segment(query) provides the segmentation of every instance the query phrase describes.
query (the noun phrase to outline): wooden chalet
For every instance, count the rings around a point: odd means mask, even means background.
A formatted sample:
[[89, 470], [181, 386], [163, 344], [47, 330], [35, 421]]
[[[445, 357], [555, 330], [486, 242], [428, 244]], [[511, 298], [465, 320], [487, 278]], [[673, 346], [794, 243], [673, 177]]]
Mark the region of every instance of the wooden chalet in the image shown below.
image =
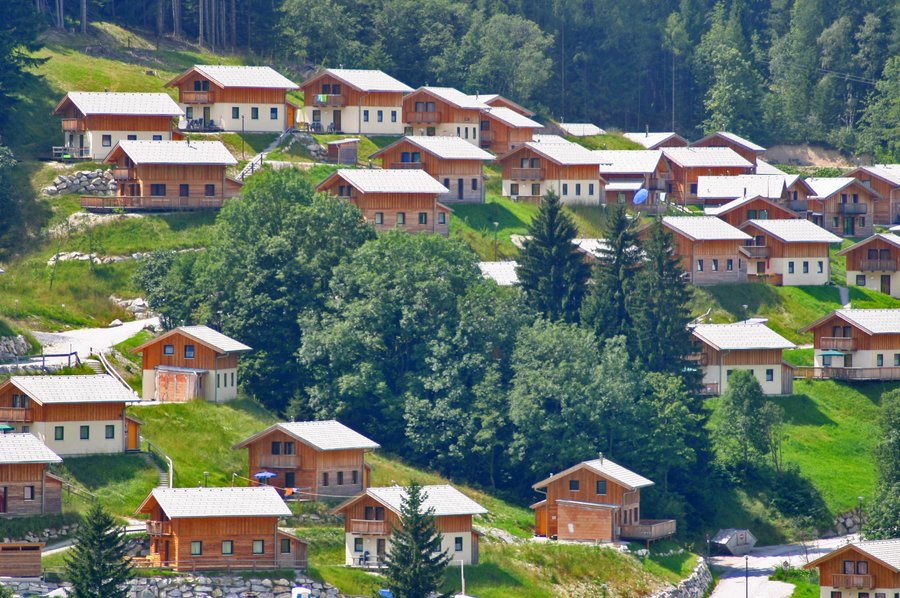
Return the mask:
[[382, 231], [397, 228], [412, 233], [432, 233], [448, 236], [451, 210], [438, 200], [449, 192], [448, 188], [438, 182], [422, 169], [348, 169], [335, 172], [318, 185], [317, 191], [329, 193], [337, 197], [351, 202], [361, 210], [366, 221], [374, 223], [376, 230]]
[[515, 111], [522, 115], [530, 118], [536, 115], [534, 112], [509, 99], [497, 94], [476, 94], [471, 96], [474, 100], [479, 101], [491, 107], [504, 107]]
[[797, 213], [761, 196], [750, 196], [736, 199], [719, 206], [708, 206], [703, 209], [706, 216], [715, 216], [734, 226], [738, 227], [748, 220], [759, 219], [797, 219]]
[[814, 333], [814, 368], [802, 368], [805, 374], [814, 377], [853, 381], [858, 380], [900, 380], [900, 309], [840, 309], [814, 322], [800, 331]]
[[70, 376], [40, 375], [36, 376], [13, 376], [0, 385], [0, 422], [13, 427], [16, 431], [32, 433], [58, 455], [69, 456], [118, 453], [139, 450], [140, 422], [125, 413], [126, 405], [140, 400], [133, 392], [110, 375], [80, 375]]
[[525, 116], [513, 109], [501, 106], [489, 107], [481, 113], [480, 128], [480, 146], [497, 154], [504, 154], [532, 140], [536, 131], [544, 127], [541, 124]]
[[300, 422], [277, 423], [235, 445], [234, 449], [247, 449], [249, 453], [249, 479], [264, 471], [275, 475], [263, 483], [280, 488], [286, 496], [296, 496], [301, 499], [316, 499], [321, 495], [325, 497], [344, 496], [354, 496], [364, 491], [369, 485], [368, 467], [365, 462], [365, 452], [380, 448], [378, 444], [334, 420]]
[[168, 82], [165, 86], [178, 88], [178, 103], [184, 110], [185, 116], [180, 128], [191, 131], [275, 132], [280, 133], [295, 126], [298, 107], [287, 99], [287, 92], [298, 89], [297, 85], [267, 66], [195, 65]]
[[599, 173], [607, 181], [605, 186], [604, 201], [607, 205], [614, 203], [632, 203], [635, 193], [642, 188], [649, 191], [648, 199], [643, 203], [632, 207], [641, 209], [658, 205], [660, 193], [664, 191], [669, 174], [667, 164], [663, 159], [661, 150], [594, 150], [594, 154], [599, 160]]
[[897, 598], [900, 594], [900, 539], [885, 540], [853, 541], [820, 557], [805, 565], [804, 569], [817, 569], [819, 573], [820, 598]]
[[135, 348], [130, 352], [142, 355], [142, 395], [144, 399], [162, 402], [185, 402], [196, 399], [202, 399], [214, 403], [230, 401], [237, 398], [237, 391], [240, 381], [238, 369], [239, 354], [253, 350], [248, 346], [209, 327], [200, 325], [178, 327]]
[[818, 286], [830, 283], [830, 246], [841, 242], [841, 238], [804, 219], [750, 219], [738, 228], [751, 236], [752, 240], [740, 249], [748, 260], [748, 281], [762, 281], [785, 286]]
[[737, 228], [714, 216], [691, 217], [664, 217], [662, 223], [674, 236], [676, 254], [681, 257], [682, 266], [692, 284], [701, 285], [742, 283], [747, 281], [747, 263], [745, 254], [740, 249], [752, 238]]
[[703, 200], [698, 195], [700, 176], [733, 176], [753, 173], [754, 165], [728, 147], [671, 147], [663, 149], [663, 155], [668, 163], [672, 178], [667, 184], [667, 193], [683, 203], [702, 204]]
[[835, 256], [842, 256], [846, 258], [846, 283], [879, 291], [894, 297], [900, 297], [900, 276], [898, 266], [900, 262], [900, 237], [894, 234], [885, 234], [879, 233], [838, 252]]
[[273, 487], [156, 488], [145, 499], [135, 513], [150, 515], [145, 527], [150, 540], [149, 556], [134, 560], [138, 567], [167, 568], [182, 572], [187, 571], [220, 569], [242, 570], [305, 569], [307, 565], [307, 542], [277, 527], [279, 518], [291, 516], [291, 512]]
[[[392, 530], [400, 526], [400, 515], [402, 503], [406, 496], [406, 490], [399, 486], [367, 488], [364, 493], [337, 506], [332, 512], [344, 516], [346, 565], [354, 567], [379, 568], [383, 566], [384, 556], [391, 551]], [[479, 559], [479, 533], [472, 528], [473, 516], [488, 513], [485, 509], [450, 485], [432, 485], [421, 487], [425, 498], [422, 506], [423, 510], [433, 509], [437, 529], [441, 537], [441, 549], [451, 557], [450, 565], [476, 565]]]
[[379, 70], [335, 69], [325, 69], [304, 82], [300, 88], [305, 97], [302, 119], [306, 126], [314, 132], [343, 132], [351, 134], [400, 135], [404, 132], [403, 105], [403, 96], [414, 89]]
[[883, 197], [885, 201], [876, 203], [875, 224], [895, 224], [900, 223], [900, 164], [881, 164], [883, 165], [863, 166], [853, 170], [844, 176], [857, 179], [864, 186], [871, 189]]
[[[47, 471], [47, 465], [62, 462], [61, 458], [37, 437], [29, 433], [0, 434], [0, 517], [29, 516], [60, 513], [62, 509], [62, 480]], [[9, 565], [7, 559], [10, 555], [0, 554], [0, 576], [4, 575], [3, 568]]]
[[119, 142], [125, 140], [151, 140], [164, 141], [173, 139], [174, 120], [184, 115], [183, 110], [166, 93], [68, 92], [51, 113], [55, 116], [60, 116], [63, 135], [63, 145], [53, 146], [53, 158], [58, 159], [75, 159], [104, 160]]
[[720, 205], [738, 199], [753, 197], [761, 197], [773, 202], [783, 202], [787, 200], [787, 192], [784, 177], [767, 175], [739, 175], [735, 176], [699, 176], [697, 183], [697, 195], [703, 205], [710, 206]]
[[560, 143], [529, 142], [497, 159], [502, 169], [502, 194], [515, 200], [540, 201], [541, 197], [551, 191], [558, 195], [563, 204], [600, 205], [606, 181], [599, 174], [599, 158], [591, 151], [577, 144], [568, 142]]
[[454, 136], [462, 138], [478, 146], [481, 142], [480, 131], [483, 112], [489, 109], [488, 105], [472, 96], [467, 95], [453, 88], [441, 87], [421, 87], [404, 97], [402, 114], [405, 125], [404, 133], [409, 136]]
[[686, 147], [690, 144], [685, 138], [674, 132], [651, 132], [626, 132], [622, 135], [627, 139], [644, 147], [644, 149], [652, 150], [673, 147]]
[[820, 226], [839, 235], [848, 237], [867, 236], [873, 234], [874, 214], [878, 211], [884, 212], [888, 204], [878, 192], [865, 186], [859, 180], [848, 177], [826, 178], [809, 178], [805, 181], [816, 193], [808, 198], [808, 218]]
[[553, 474], [532, 486], [534, 490], [545, 494], [546, 498], [530, 506], [535, 511], [535, 534], [553, 539], [602, 542], [616, 542], [622, 540], [642, 540], [648, 542], [675, 535], [676, 520], [648, 520], [641, 517], [640, 497], [641, 489], [651, 486], [653, 482], [606, 458], [602, 454], [596, 459], [582, 462], [558, 474]]
[[385, 169], [421, 169], [450, 191], [439, 196], [441, 202], [460, 202], [483, 203], [485, 199], [484, 178], [484, 162], [494, 160], [493, 155], [457, 137], [434, 137], [421, 136], [402, 138], [371, 155], [373, 159], [380, 158]]
[[733, 371], [746, 370], [753, 373], [766, 395], [790, 395], [793, 391], [793, 370], [791, 366], [783, 362], [783, 350], [796, 348], [794, 344], [769, 328], [763, 323], [750, 321], [730, 324], [698, 324], [691, 328], [691, 340], [694, 351], [690, 358], [702, 373], [703, 394], [720, 395], [727, 391], [729, 378]]
[[691, 144], [691, 147], [728, 147], [737, 153], [755, 166], [759, 157], [767, 150], [765, 148], [733, 133], [723, 131], [711, 134]]
[[221, 208], [226, 200], [239, 194], [243, 184], [226, 176], [226, 168], [237, 164], [235, 159], [220, 141], [126, 141], [119, 143], [104, 161], [114, 165], [112, 174], [117, 183], [117, 194], [113, 196], [81, 196], [81, 205], [84, 209], [98, 211], [118, 210], [141, 211], [204, 210]]

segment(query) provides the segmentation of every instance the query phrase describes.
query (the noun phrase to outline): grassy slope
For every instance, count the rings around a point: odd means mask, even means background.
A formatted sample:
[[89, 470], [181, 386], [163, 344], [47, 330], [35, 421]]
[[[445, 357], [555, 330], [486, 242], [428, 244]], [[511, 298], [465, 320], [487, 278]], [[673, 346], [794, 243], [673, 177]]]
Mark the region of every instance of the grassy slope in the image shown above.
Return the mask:
[[643, 150], [645, 148], [639, 144], [630, 140], [619, 134], [609, 133], [600, 135], [584, 137], [566, 137], [569, 141], [577, 143], [589, 149], [596, 150]]
[[63, 477], [95, 495], [100, 503], [111, 512], [123, 517], [131, 516], [146, 496], [158, 483], [158, 469], [142, 454], [118, 454], [116, 455], [97, 455], [89, 457], [68, 458], [56, 469]]

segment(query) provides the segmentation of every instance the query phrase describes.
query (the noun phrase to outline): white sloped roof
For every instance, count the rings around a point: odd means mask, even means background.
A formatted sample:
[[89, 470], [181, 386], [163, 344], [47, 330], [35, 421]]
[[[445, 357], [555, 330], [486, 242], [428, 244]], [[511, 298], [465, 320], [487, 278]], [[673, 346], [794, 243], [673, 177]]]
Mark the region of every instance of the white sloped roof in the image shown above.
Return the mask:
[[746, 168], [753, 167], [751, 163], [742, 157], [729, 147], [675, 147], [673, 148], [662, 148], [664, 155], [670, 160], [683, 167], [721, 167]]
[[858, 182], [857, 179], [850, 177], [811, 177], [806, 179], [806, 183], [812, 188], [818, 198], [826, 198], [840, 191], [854, 182]]
[[297, 89], [297, 85], [270, 67], [266, 66], [242, 66], [220, 65], [195, 65], [195, 69], [223, 87], [263, 88], [286, 89], [290, 90]]
[[882, 178], [896, 185], [900, 185], [900, 164], [880, 164], [882, 165], [863, 166], [859, 168], [871, 174]]
[[648, 149], [656, 148], [660, 144], [674, 137], [679, 137], [677, 133], [673, 132], [651, 132], [647, 133], [643, 132], [627, 132], [622, 135], [628, 139], [643, 146]]
[[508, 126], [514, 128], [542, 128], [543, 125], [509, 108], [501, 106], [496, 107], [490, 106], [486, 112], [486, 114], [501, 121]]
[[584, 137], [604, 134], [607, 132], [596, 125], [589, 123], [558, 123], [559, 128], [563, 130], [567, 135], [578, 137]]
[[752, 238], [737, 228], [714, 216], [702, 216], [696, 217], [684, 216], [664, 217], [663, 223], [672, 229], [694, 240], [748, 240]]
[[573, 142], [568, 141], [563, 137], [558, 135], [546, 134], [533, 134], [532, 142], [538, 143], [553, 144], [573, 144]]
[[220, 141], [160, 141], [138, 140], [121, 140], [118, 145], [135, 164], [182, 164], [205, 165], [236, 165], [237, 161]]
[[379, 444], [335, 420], [326, 420], [322, 421], [290, 422], [277, 423], [273, 426], [321, 451], [360, 449], [376, 449], [381, 448]]
[[[900, 237], [895, 234], [877, 233], [850, 246], [836, 253], [837, 256], [843, 256], [875, 240], [881, 240], [894, 246], [895, 247], [900, 248]], [[892, 227], [892, 231], [897, 227]]]
[[708, 206], [704, 207], [704, 214], [710, 216], [720, 216], [741, 206], [758, 199], [766, 199], [756, 196], [749, 196], [745, 197], [739, 197], [719, 206]]
[[290, 516], [291, 512], [274, 487], [270, 486], [248, 487], [155, 488], [151, 495], [170, 519], [185, 518]]
[[694, 143], [697, 144], [709, 140], [715, 137], [720, 137], [728, 140], [735, 144], [752, 151], [761, 153], [766, 149], [736, 134], [723, 131], [709, 135]]
[[448, 189], [423, 170], [415, 169], [341, 169], [336, 173], [349, 183], [356, 189], [364, 193], [433, 193], [438, 194], [447, 193]]
[[702, 341], [718, 350], [788, 349], [795, 348], [794, 344], [763, 324], [759, 323], [741, 323], [727, 324], [699, 324], [692, 329], [692, 333]]
[[764, 219], [747, 221], [760, 229], [787, 243], [803, 242], [814, 243], [838, 243], [843, 242], [841, 238], [808, 220], [796, 218], [798, 219]]
[[900, 309], [840, 309], [835, 312], [842, 317], [858, 326], [871, 334], [895, 334], [900, 333]]
[[561, 165], [599, 165], [600, 159], [591, 151], [578, 144], [572, 143], [567, 144], [526, 142], [522, 147], [527, 147], [548, 159]]
[[203, 325], [195, 325], [193, 326], [185, 326], [179, 327], [175, 330], [182, 332], [197, 339], [210, 346], [224, 353], [248, 351], [252, 350], [250, 347], [207, 326]]
[[10, 433], [8, 434], [0, 434], [0, 464], [59, 463], [63, 460], [35, 436], [29, 433]]
[[497, 262], [479, 262], [479, 268], [483, 277], [487, 279], [492, 279], [500, 286], [512, 286], [519, 283], [517, 272], [518, 263], [514, 261], [501, 261]]
[[578, 247], [578, 249], [585, 253], [589, 254], [595, 257], [600, 257], [600, 250], [606, 250], [608, 247], [608, 243], [605, 239], [595, 238], [577, 238], [572, 240], [572, 243]]
[[551, 476], [533, 485], [535, 489], [542, 488], [554, 480], [583, 468], [587, 468], [630, 489], [637, 489], [655, 485], [652, 481], [602, 456], [601, 458], [584, 461], [557, 474]]
[[733, 199], [745, 197], [763, 197], [769, 199], [779, 199], [783, 194], [785, 187], [785, 180], [783, 176], [761, 175], [738, 175], [736, 176], [699, 176], [697, 183], [697, 196], [706, 199]]
[[662, 157], [662, 150], [594, 150], [593, 152], [600, 160], [600, 174], [631, 174], [636, 173], [651, 174], [655, 171]]
[[455, 160], [494, 160], [494, 155], [459, 137], [453, 136], [408, 136], [403, 139], [442, 159]]
[[[423, 511], [433, 508], [435, 516], [469, 515], [484, 514], [489, 511], [450, 485], [429, 485], [422, 487], [422, 492], [427, 495], [422, 505]], [[407, 495], [406, 489], [400, 486], [391, 486], [389, 487], [373, 487], [367, 489], [366, 494], [370, 496], [395, 512], [399, 513], [403, 502]]]
[[763, 175], [786, 175], [788, 174], [767, 162], [766, 162], [761, 159], [757, 159], [756, 170], [756, 174]]
[[70, 92], [66, 95], [78, 109], [85, 115], [130, 115], [153, 116], [183, 116], [184, 112], [167, 93], [133, 93], [111, 92]]
[[453, 105], [463, 109], [469, 109], [486, 110], [490, 107], [481, 101], [454, 88], [446, 87], [432, 87], [426, 86], [418, 89], [422, 90], [426, 90], [435, 96]]
[[358, 69], [326, 69], [326, 72], [358, 89], [364, 91], [397, 92], [412, 92], [413, 88], [403, 83], [380, 70]]
[[853, 542], [851, 544], [858, 549], [891, 566], [896, 570], [900, 570], [900, 538], [884, 540], [861, 541]]
[[40, 375], [38, 376], [14, 376], [9, 379], [12, 383], [32, 399], [42, 404], [106, 403], [127, 402], [133, 402], [141, 400], [110, 375]]
[[605, 185], [605, 190], [611, 192], [630, 192], [639, 190], [644, 186], [645, 182], [641, 179], [612, 179]]

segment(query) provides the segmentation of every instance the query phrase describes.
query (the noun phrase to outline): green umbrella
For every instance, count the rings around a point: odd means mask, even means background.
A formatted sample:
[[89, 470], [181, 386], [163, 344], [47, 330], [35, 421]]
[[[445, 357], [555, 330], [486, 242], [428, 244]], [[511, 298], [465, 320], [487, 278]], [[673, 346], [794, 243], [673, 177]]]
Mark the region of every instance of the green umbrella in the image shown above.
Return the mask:
[[12, 426], [7, 424], [0, 424], [0, 432], [4, 433], [4, 434], [10, 431], [14, 431], [16, 429]]

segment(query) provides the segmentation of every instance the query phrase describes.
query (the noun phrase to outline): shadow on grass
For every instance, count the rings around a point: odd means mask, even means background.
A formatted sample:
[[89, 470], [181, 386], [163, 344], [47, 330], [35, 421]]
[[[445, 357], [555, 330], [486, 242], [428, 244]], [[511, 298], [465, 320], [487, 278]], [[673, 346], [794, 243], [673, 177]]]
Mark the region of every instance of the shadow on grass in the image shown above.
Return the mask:
[[815, 401], [806, 395], [793, 395], [778, 402], [784, 410], [784, 421], [788, 424], [802, 426], [810, 426], [835, 425], [837, 423], [820, 411]]
[[706, 287], [707, 292], [715, 298], [719, 305], [735, 318], [742, 319], [752, 314], [760, 312], [763, 307], [768, 308], [782, 304], [781, 298], [775, 289], [770, 285], [759, 283], [747, 283], [749, 284], [723, 285], [718, 285]]
[[115, 455], [96, 455], [88, 457], [66, 458], [64, 469], [86, 488], [91, 491], [115, 483], [123, 482], [134, 479], [137, 471], [152, 467], [143, 456], [135, 454]]
[[168, 226], [171, 231], [175, 232], [179, 232], [192, 229], [198, 226], [211, 225], [216, 221], [217, 212], [197, 212], [195, 213], [184, 213], [164, 214], [159, 216]]
[[[468, 588], [477, 591], [481, 588], [487, 588], [498, 589], [502, 588], [509, 589], [521, 588], [525, 587], [522, 581], [515, 577], [495, 563], [483, 563], [478, 565], [465, 567], [465, 575]], [[445, 576], [444, 590], [450, 592], [457, 592], [461, 589], [460, 576], [460, 571], [458, 567], [448, 567]]]

